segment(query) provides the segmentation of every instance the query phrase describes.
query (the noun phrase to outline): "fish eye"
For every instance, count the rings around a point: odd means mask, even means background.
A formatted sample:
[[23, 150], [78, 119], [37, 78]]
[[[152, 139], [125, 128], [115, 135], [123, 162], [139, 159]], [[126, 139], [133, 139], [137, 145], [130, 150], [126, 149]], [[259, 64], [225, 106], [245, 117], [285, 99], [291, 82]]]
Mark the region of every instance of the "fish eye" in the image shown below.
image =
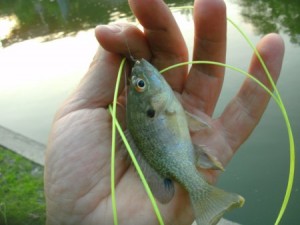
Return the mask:
[[139, 92], [143, 92], [146, 86], [145, 81], [143, 79], [139, 78], [137, 78], [137, 80], [135, 82], [135, 89]]

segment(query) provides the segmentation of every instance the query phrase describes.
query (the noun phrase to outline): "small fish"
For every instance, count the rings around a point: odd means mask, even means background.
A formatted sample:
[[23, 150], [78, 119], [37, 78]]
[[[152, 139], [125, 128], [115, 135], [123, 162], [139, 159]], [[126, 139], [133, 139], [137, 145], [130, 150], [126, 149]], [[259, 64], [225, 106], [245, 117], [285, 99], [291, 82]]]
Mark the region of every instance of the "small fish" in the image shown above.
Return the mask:
[[193, 145], [190, 135], [189, 128], [197, 126], [202, 127], [208, 125], [195, 116], [185, 111], [169, 85], [163, 77], [150, 63], [143, 59], [136, 61], [132, 70], [132, 74], [127, 101], [126, 121], [127, 125], [129, 139], [132, 140], [130, 144], [134, 150], [145, 176], [154, 195], [160, 202], [167, 203], [171, 200], [175, 193], [174, 180], [184, 187], [189, 193], [195, 216], [198, 225], [212, 225], [217, 224], [225, 212], [233, 208], [241, 207], [244, 202], [243, 197], [233, 193], [229, 193], [208, 184], [197, 170], [199, 163], [203, 168], [212, 169], [223, 169], [222, 165], [215, 157], [211, 156], [200, 146]]

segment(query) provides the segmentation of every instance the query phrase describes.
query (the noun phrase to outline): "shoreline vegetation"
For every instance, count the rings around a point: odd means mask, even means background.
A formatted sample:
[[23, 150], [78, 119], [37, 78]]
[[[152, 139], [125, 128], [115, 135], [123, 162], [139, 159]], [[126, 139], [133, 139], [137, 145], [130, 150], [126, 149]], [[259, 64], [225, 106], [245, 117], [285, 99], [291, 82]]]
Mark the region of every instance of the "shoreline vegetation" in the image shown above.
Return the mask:
[[44, 168], [41, 166], [25, 158], [2, 146], [0, 146], [0, 224], [6, 225], [10, 224], [35, 225], [45, 224], [45, 208], [44, 189], [43, 174]]

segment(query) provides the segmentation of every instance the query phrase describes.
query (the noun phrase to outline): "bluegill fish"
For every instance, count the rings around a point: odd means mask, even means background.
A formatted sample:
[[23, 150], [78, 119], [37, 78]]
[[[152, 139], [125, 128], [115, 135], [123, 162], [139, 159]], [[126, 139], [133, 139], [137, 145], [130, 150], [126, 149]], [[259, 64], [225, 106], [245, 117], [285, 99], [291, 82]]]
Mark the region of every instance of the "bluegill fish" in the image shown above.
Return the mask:
[[[172, 89], [160, 73], [149, 63], [146, 60], [142, 59], [136, 61], [132, 70], [132, 74], [127, 101], [127, 106], [126, 119], [128, 132], [130, 137], [132, 146], [138, 156], [138, 160], [153, 193], [158, 200], [163, 203], [169, 202], [174, 195], [175, 190], [174, 185], [174, 180], [181, 185], [188, 191], [193, 208], [197, 224], [200, 225], [213, 225], [217, 223], [226, 211], [243, 205], [244, 199], [240, 196], [233, 193], [229, 193], [208, 184], [204, 179], [197, 169], [197, 161], [205, 168], [214, 169], [222, 169], [222, 165], [213, 157], [198, 146], [193, 145], [190, 135], [189, 128], [189, 122], [195, 123], [196, 117], [186, 112], [174, 94]], [[203, 125], [200, 119], [199, 124]]]

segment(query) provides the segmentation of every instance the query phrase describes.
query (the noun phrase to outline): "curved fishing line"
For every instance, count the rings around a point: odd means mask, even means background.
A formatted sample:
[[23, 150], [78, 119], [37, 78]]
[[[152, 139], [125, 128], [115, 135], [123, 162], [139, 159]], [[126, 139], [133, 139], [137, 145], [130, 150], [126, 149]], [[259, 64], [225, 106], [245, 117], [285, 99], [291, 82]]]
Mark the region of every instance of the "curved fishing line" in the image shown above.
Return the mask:
[[289, 174], [287, 186], [285, 196], [277, 218], [274, 225], [278, 225], [282, 218], [287, 207], [291, 194], [294, 180], [295, 170], [295, 157], [296, 159], [295, 150], [295, 146], [293, 134], [292, 129], [286, 109], [282, 100], [281, 96], [271, 75], [260, 54], [248, 37], [237, 24], [235, 24], [230, 18], [226, 18], [240, 33], [244, 38], [248, 44], [252, 49], [255, 53], [261, 64], [271, 84], [273, 89], [277, 96], [280, 104], [279, 105], [285, 121], [288, 133], [290, 148], [290, 161]]
[[123, 70], [124, 64], [126, 60], [127, 59], [123, 59], [121, 62], [118, 73], [114, 92], [112, 112], [111, 111], [112, 117], [112, 142], [111, 147], [112, 145], [111, 154], [111, 197], [112, 201], [113, 217], [114, 225], [118, 225], [118, 220], [116, 204], [115, 191], [115, 157], [116, 145], [115, 147], [116, 141], [116, 119], [117, 121], [116, 114], [116, 109], [118, 93], [120, 84], [121, 74]]
[[236, 71], [250, 78], [262, 87], [275, 101], [279, 106], [280, 104], [279, 99], [260, 81], [252, 75], [248, 73], [243, 70], [236, 67], [232, 66], [231, 65], [218, 62], [210, 61], [187, 61], [189, 62], [184, 62], [172, 65], [160, 71], [160, 73], [163, 73], [169, 70], [173, 69], [177, 67], [183, 66], [191, 64], [207, 64], [219, 66], [228, 68]]
[[117, 211], [116, 207], [115, 188], [115, 154], [116, 148], [115, 144], [116, 140], [116, 127], [118, 131], [130, 156], [135, 167], [135, 168], [139, 175], [143, 185], [149, 198], [151, 203], [160, 225], [164, 225], [164, 223], [158, 207], [155, 199], [148, 184], [144, 175], [129, 144], [125, 135], [116, 117], [116, 112], [117, 98], [119, 90], [121, 76], [126, 58], [124, 58], [121, 62], [119, 69], [117, 78], [112, 106], [109, 104], [109, 110], [111, 114], [112, 118], [112, 138], [111, 161], [111, 187], [112, 203], [113, 213], [114, 225], [118, 225]]
[[[286, 209], [290, 196], [292, 188], [294, 178], [295, 164], [295, 151], [294, 140], [292, 130], [286, 110], [281, 98], [280, 94], [262, 58], [257, 50], [247, 36], [231, 19], [227, 18], [227, 19], [242, 35], [245, 39], [249, 45], [254, 51], [267, 75], [276, 95], [270, 90], [262, 83], [253, 76], [245, 71], [230, 65], [220, 63], [216, 62], [206, 61], [196, 61], [177, 64], [169, 67], [160, 72], [164, 72], [170, 69], [180, 66], [196, 63], [203, 63], [217, 65], [226, 67], [232, 69], [245, 75], [250, 78], [262, 87], [275, 101], [281, 110], [285, 120], [288, 131], [290, 146], [290, 165], [289, 178], [286, 192], [283, 203], [278, 216], [275, 223], [277, 225], [280, 221]], [[144, 186], [151, 201], [155, 212], [161, 225], [163, 221], [160, 215], [160, 213], [152, 193], [134, 155], [121, 128], [118, 123], [116, 116], [113, 112], [110, 105], [110, 111], [113, 117], [113, 127], [117, 127], [118, 130], [132, 159]], [[184, 7], [172, 7], [172, 9], [193, 9], [193, 6], [186, 6]], [[111, 188], [114, 189], [114, 184]], [[114, 102], [116, 105], [116, 98]], [[118, 87], [116, 84], [116, 90]], [[114, 170], [114, 166], [112, 169]], [[114, 162], [114, 160], [111, 161]]]
[[[278, 99], [277, 103], [282, 113], [287, 129], [289, 141], [290, 149], [289, 148], [290, 161], [288, 181], [287, 183], [286, 192], [279, 212], [277, 218], [274, 225], [278, 225], [282, 218], [287, 207], [291, 194], [294, 181], [295, 171], [295, 157], [296, 159], [295, 146], [294, 139], [292, 129], [287, 112], [287, 111], [282, 100], [281, 96], [271, 75], [260, 54], [243, 30], [229, 18], [226, 19], [239, 31], [239, 32], [244, 38], [248, 44], [254, 52], [261, 64], [276, 95]], [[177, 10], [188, 9], [192, 9], [195, 7], [191, 6], [181, 6], [177, 7], [173, 7], [171, 8]], [[272, 95], [273, 99], [275, 98]]]
[[285, 120], [288, 132], [289, 139], [290, 145], [290, 167], [288, 183], [286, 190], [285, 196], [279, 213], [275, 223], [275, 225], [278, 225], [283, 216], [288, 204], [292, 189], [293, 182], [294, 178], [295, 162], [295, 151], [294, 140], [292, 130], [287, 113], [285, 107], [282, 102], [279, 92], [277, 91], [278, 94], [276, 95], [273, 94], [272, 91], [256, 78], [252, 75], [248, 73], [243, 70], [230, 65], [217, 62], [209, 61], [191, 61], [187, 62], [184, 62], [172, 65], [160, 71], [160, 73], [163, 73], [171, 69], [182, 66], [192, 64], [208, 64], [220, 66], [228, 68], [236, 71], [248, 77], [258, 84], [261, 87], [270, 95], [277, 104], [281, 111]]
[[[114, 121], [116, 122], [115, 124], [122, 139], [126, 148], [127, 148], [128, 152], [137, 171], [143, 184], [146, 191], [151, 202], [156, 215], [160, 225], [164, 225], [164, 223], [155, 199], [153, 195], [145, 177], [140, 167], [132, 150], [127, 140], [126, 136], [123, 131], [118, 121], [119, 120]], [[109, 109], [112, 114], [112, 112], [111, 105], [110, 107], [109, 105]]]

